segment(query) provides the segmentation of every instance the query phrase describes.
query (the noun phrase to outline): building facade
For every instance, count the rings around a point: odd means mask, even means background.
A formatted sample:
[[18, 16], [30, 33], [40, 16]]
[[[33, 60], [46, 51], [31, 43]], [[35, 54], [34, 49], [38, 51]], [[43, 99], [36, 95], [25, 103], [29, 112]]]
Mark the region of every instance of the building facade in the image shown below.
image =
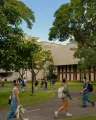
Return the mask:
[[[54, 63], [55, 68], [56, 66], [56, 71], [55, 71], [58, 77], [58, 80], [61, 80], [66, 77], [67, 79], [72, 81], [73, 80], [79, 80], [85, 75], [84, 73], [80, 73], [77, 71], [78, 59], [74, 58], [74, 51], [70, 49], [73, 49], [77, 47], [78, 46], [74, 43], [65, 45], [52, 43], [48, 42], [40, 41], [37, 40], [37, 43], [41, 45], [43, 50], [49, 50], [51, 51]], [[8, 71], [7, 73], [3, 70], [1, 68], [0, 73], [0, 77], [5, 76], [7, 75], [7, 79], [12, 80], [19, 78], [19, 73], [17, 72], [12, 71]], [[89, 80], [94, 81], [96, 80], [96, 71], [94, 69], [90, 69], [88, 73], [86, 73], [86, 76]], [[42, 71], [39, 72], [37, 76], [37, 79], [41, 79], [43, 77], [47, 75], [47, 72], [42, 70]], [[26, 72], [25, 70], [24, 78], [25, 76], [27, 80], [31, 80], [31, 72], [27, 70]], [[25, 38], [29, 40], [32, 39], [32, 36], [26, 35], [25, 33]], [[33, 37], [36, 39], [39, 39], [35, 37]]]
[[59, 46], [51, 50], [52, 52], [53, 59], [54, 61], [54, 65], [58, 67], [57, 68], [58, 73], [57, 71], [58, 77], [58, 79], [61, 80], [64, 78], [67, 78], [67, 80], [72, 80], [70, 81], [75, 80], [81, 80], [82, 78], [82, 76], [86, 76], [89, 80], [94, 81], [96, 80], [96, 73], [95, 69], [88, 69], [90, 70], [86, 73], [80, 73], [77, 71], [78, 59], [74, 58], [74, 51], [71, 49], [74, 49], [78, 46], [74, 43], [72, 44], [68, 44], [64, 46]]
[[[29, 35], [25, 34], [24, 33], [25, 39], [30, 40], [32, 40], [32, 38], [37, 39], [37, 44], [41, 45], [43, 50], [50, 50], [55, 47], [60, 46], [60, 44], [57, 44], [43, 41], [39, 41], [38, 38], [39, 37], [33, 37]], [[7, 75], [7, 80], [11, 80], [11, 81], [15, 79], [18, 79], [20, 77], [18, 72], [12, 71], [7, 71], [7, 74], [6, 71], [2, 70], [4, 69], [0, 69], [0, 80], [2, 77], [6, 77]], [[48, 71], [44, 71], [42, 70], [38, 73], [37, 78], [37, 79], [41, 79], [42, 78], [48, 74]], [[28, 69], [27, 71], [23, 71], [25, 72], [24, 76], [27, 80], [31, 80], [31, 76], [32, 76], [30, 71]], [[22, 73], [22, 70], [21, 71]]]

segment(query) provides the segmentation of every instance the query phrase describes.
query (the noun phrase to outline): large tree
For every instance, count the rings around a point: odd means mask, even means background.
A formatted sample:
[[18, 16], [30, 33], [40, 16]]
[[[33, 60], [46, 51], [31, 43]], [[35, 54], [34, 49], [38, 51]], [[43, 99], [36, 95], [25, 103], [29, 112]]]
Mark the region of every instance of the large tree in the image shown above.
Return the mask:
[[95, 67], [96, 69], [96, 1], [94, 0], [70, 0], [70, 3], [68, 3], [61, 5], [59, 9], [56, 11], [54, 15], [55, 19], [53, 23], [53, 27], [51, 28], [50, 29], [49, 36], [49, 40], [59, 39], [57, 40], [61, 41], [65, 41], [66, 39], [70, 39], [70, 41], [75, 41], [77, 43], [78, 47], [79, 48], [75, 49], [75, 53], [74, 56], [78, 58], [79, 58], [79, 68], [83, 70], [84, 70]]
[[[34, 14], [32, 10], [25, 5], [22, 1], [16, 0], [0, 0], [0, 67], [6, 70], [7, 71], [14, 68], [14, 64], [12, 63], [16, 63], [16, 60], [20, 62], [20, 60], [24, 54], [19, 55], [19, 58], [18, 55], [20, 52], [16, 52], [19, 51], [22, 49], [22, 44], [24, 41], [24, 35], [23, 30], [18, 26], [23, 22], [21, 21], [25, 21], [27, 24], [28, 28], [32, 29], [32, 25], [35, 20]], [[26, 63], [23, 63], [20, 65], [24, 64]], [[24, 50], [23, 52], [25, 53]]]

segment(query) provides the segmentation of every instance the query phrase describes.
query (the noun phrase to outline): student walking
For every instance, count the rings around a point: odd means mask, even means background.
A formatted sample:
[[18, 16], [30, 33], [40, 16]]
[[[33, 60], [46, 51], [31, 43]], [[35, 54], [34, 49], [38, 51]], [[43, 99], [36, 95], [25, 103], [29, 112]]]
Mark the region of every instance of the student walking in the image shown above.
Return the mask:
[[52, 79], [52, 89], [56, 88], [54, 87], [55, 83], [55, 79]]
[[82, 106], [80, 107], [84, 108], [82, 107], [86, 107], [86, 101], [87, 101], [92, 104], [93, 107], [94, 105], [94, 101], [89, 99], [89, 97], [88, 99], [89, 95], [88, 84], [89, 84], [87, 78], [85, 77], [83, 77], [83, 91], [82, 89], [80, 93], [82, 93]]
[[44, 88], [44, 79], [41, 79], [41, 83], [40, 88]]
[[26, 88], [26, 85], [27, 81], [25, 77], [24, 78], [24, 82]]
[[35, 90], [37, 90], [38, 82], [38, 81], [35, 77]]
[[62, 105], [56, 112], [55, 110], [55, 117], [57, 118], [58, 113], [65, 108], [66, 112], [66, 116], [68, 117], [73, 115], [68, 112], [69, 111], [68, 108], [68, 98], [72, 99], [67, 85], [66, 82], [67, 79], [65, 77], [63, 80], [63, 84], [62, 82], [61, 86], [63, 89], [62, 93], [63, 95], [62, 99], [61, 97]]
[[45, 81], [45, 89], [47, 89], [47, 85], [48, 81], [46, 76]]
[[[16, 118], [16, 114], [15, 113], [17, 109], [18, 106], [21, 106], [18, 94], [19, 94], [18, 88], [19, 84], [19, 81], [18, 80], [14, 80], [14, 86], [12, 92], [12, 96], [10, 108], [10, 112], [8, 114], [6, 118], [6, 120], [11, 120], [12, 118]], [[22, 120], [24, 120], [23, 116], [20, 114], [19, 113], [19, 118]]]
[[20, 83], [21, 89], [21, 91], [24, 91], [25, 83], [24, 79], [21, 79]]

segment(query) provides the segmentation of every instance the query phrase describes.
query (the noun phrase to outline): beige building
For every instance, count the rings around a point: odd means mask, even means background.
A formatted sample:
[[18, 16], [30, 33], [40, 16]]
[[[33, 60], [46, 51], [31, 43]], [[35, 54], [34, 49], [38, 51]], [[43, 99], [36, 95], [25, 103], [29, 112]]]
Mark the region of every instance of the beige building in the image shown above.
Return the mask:
[[89, 72], [85, 73], [87, 74], [81, 73], [80, 74], [77, 70], [78, 59], [74, 58], [73, 53], [74, 55], [74, 51], [71, 49], [76, 49], [77, 45], [74, 43], [71, 44], [68, 44], [64, 46], [60, 46], [53, 48], [51, 49], [53, 50], [51, 50], [54, 62], [54, 65], [57, 67], [58, 79], [61, 80], [66, 77], [68, 81], [69, 80], [78, 80], [82, 79], [82, 76], [86, 76], [89, 80], [93, 81], [96, 80], [96, 71], [93, 69], [90, 70], [89, 68]]
[[[33, 39], [31, 38], [37, 39], [37, 43], [41, 45], [43, 50], [51, 50], [51, 49], [59, 46], [62, 44], [57, 44], [50, 42], [52, 43], [48, 42], [40, 41], [39, 42], [38, 37], [33, 37], [29, 35], [25, 34], [24, 33], [25, 39], [29, 40]], [[12, 71], [8, 71], [7, 74], [2, 68], [0, 71], [0, 79], [1, 79], [3, 75], [3, 77], [7, 76], [7, 79], [10, 80], [18, 79], [19, 77], [19, 73], [17, 72]], [[45, 75], [49, 72], [47, 70], [47, 72], [42, 70], [42, 71], [39, 72], [37, 76], [38, 79], [40, 79], [45, 76], [47, 76]], [[26, 70], [24, 76], [27, 80], [31, 80], [31, 72], [27, 70], [27, 72]]]
[[[61, 44], [57, 44], [52, 42], [40, 41], [40, 40], [38, 40], [39, 38], [38, 37], [32, 37], [33, 36], [27, 35], [26, 33], [25, 36], [26, 39], [31, 40], [33, 38], [37, 39], [37, 43], [42, 46], [42, 47], [43, 50], [51, 50], [53, 49], [60, 46], [65, 46]], [[37, 75], [37, 79], [40, 79], [47, 75], [49, 73], [48, 71], [44, 71], [44, 70], [42, 70], [38, 73], [38, 75]], [[31, 74], [30, 71], [28, 71], [26, 72], [26, 76], [25, 77], [29, 80], [31, 79]], [[54, 72], [57, 74], [57, 69]], [[56, 67], [57, 68], [57, 67]]]
[[[53, 42], [49, 43], [51, 42], [38, 41], [38, 39], [39, 38], [33, 37], [37, 39], [37, 43], [41, 45], [42, 45], [43, 50], [51, 50], [53, 58], [54, 63], [54, 67], [55, 65], [57, 69], [55, 70], [57, 71], [55, 71], [58, 76], [58, 80], [61, 80], [66, 77], [69, 80], [80, 80], [82, 76], [83, 73], [83, 77], [84, 76], [83, 72], [82, 74], [77, 71], [77, 69], [78, 59], [74, 58], [73, 53], [74, 55], [74, 51], [70, 49], [75, 48], [77, 47], [75, 43], [73, 44], [69, 44], [65, 45], [52, 43]], [[87, 74], [86, 72], [86, 76], [87, 76], [89, 80], [94, 80], [92, 81], [96, 80], [96, 71], [93, 70], [95, 69], [91, 69]], [[11, 80], [15, 79], [19, 77], [19, 73], [18, 72], [10, 71], [6, 74], [8, 75], [8, 79]], [[41, 77], [46, 76], [47, 73], [45, 73], [47, 72], [42, 70], [37, 76], [38, 79], [43, 78]], [[27, 80], [31, 80], [31, 75], [30, 71], [25, 71], [25, 73], [24, 78], [25, 76]], [[4, 70], [0, 70], [0, 76], [2, 76], [6, 75], [5, 71]], [[25, 33], [25, 38], [30, 40], [32, 37], [33, 36], [26, 35]]]

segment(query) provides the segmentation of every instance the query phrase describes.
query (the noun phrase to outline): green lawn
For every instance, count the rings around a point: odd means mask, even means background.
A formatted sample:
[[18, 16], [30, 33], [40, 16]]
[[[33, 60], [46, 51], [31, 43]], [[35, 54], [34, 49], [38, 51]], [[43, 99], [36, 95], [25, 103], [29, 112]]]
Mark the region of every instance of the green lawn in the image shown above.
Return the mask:
[[[82, 83], [69, 82], [67, 83], [68, 85], [70, 90], [82, 90]], [[62, 82], [56, 82], [55, 87], [56, 89], [59, 88], [59, 87], [61, 83]], [[96, 83], [92, 83], [94, 90], [96, 89]], [[50, 86], [49, 85], [49, 87], [50, 87]]]
[[69, 118], [59, 119], [62, 120], [96, 120], [96, 116], [94, 115], [90, 116], [86, 116], [80, 117]]
[[[19, 95], [21, 103], [21, 104], [25, 105], [23, 104], [32, 104], [36, 102], [37, 102], [50, 98], [54, 96], [56, 94], [53, 92], [40, 91], [36, 91], [35, 93], [35, 96], [30, 96], [30, 91], [23, 91], [25, 92], [20, 92]], [[8, 108], [9, 107], [8, 103], [8, 99], [11, 92], [11, 90], [2, 90], [4, 89], [0, 90], [0, 109], [4, 108]]]
[[[82, 83], [77, 83], [69, 82], [67, 83], [68, 85], [70, 90], [81, 90], [82, 88]], [[54, 86], [55, 86], [55, 89], [58, 89], [60, 87], [61, 83], [62, 82], [56, 82]], [[50, 86], [50, 82], [48, 85], [48, 88], [53, 88], [51, 87]]]
[[[90, 99], [96, 102], [96, 95], [94, 95], [90, 94], [89, 96], [89, 100]], [[81, 95], [78, 99], [78, 100], [82, 100], [82, 99]]]
[[[81, 90], [82, 88], [82, 83], [69, 82], [67, 83], [68, 85], [70, 90]], [[58, 89], [60, 86], [61, 82], [56, 82], [55, 85], [55, 89]], [[31, 88], [31, 82], [28, 82], [27, 85], [28, 88]], [[5, 83], [5, 86], [12, 86], [12, 83]], [[51, 89], [53, 88], [50, 86], [50, 82], [48, 82], [48, 88]], [[92, 83], [94, 88], [95, 90], [96, 88], [96, 83]], [[40, 88], [40, 84], [39, 82], [38, 88]]]

